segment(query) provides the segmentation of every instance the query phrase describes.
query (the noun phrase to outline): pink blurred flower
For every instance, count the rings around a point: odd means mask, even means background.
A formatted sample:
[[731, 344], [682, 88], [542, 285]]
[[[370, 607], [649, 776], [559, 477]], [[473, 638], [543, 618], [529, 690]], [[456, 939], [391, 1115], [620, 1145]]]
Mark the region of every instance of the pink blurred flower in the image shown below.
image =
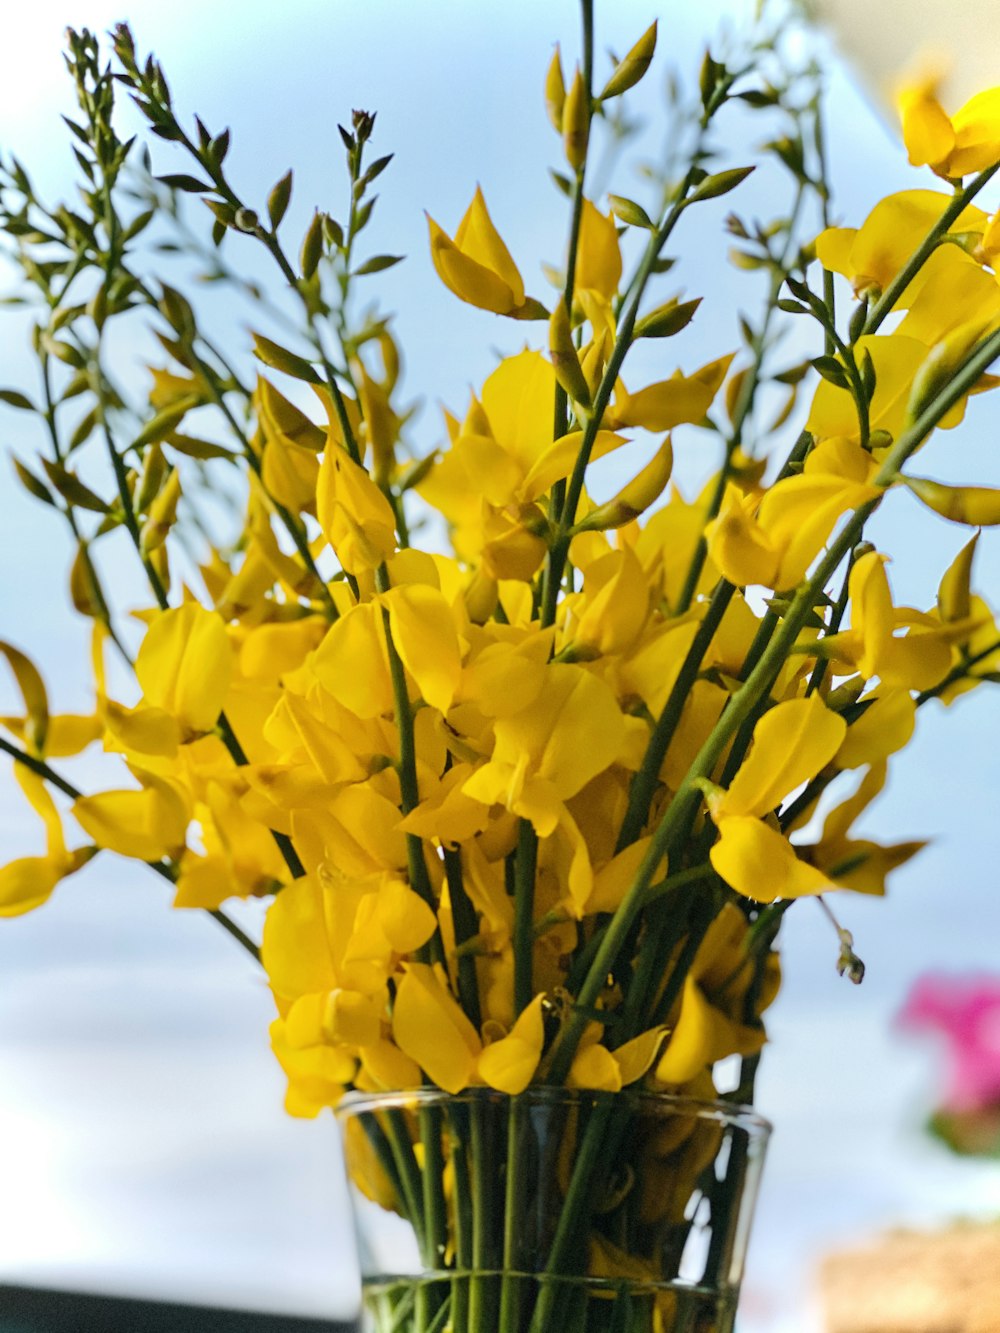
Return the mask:
[[927, 975], [916, 981], [898, 1018], [900, 1025], [910, 1029], [931, 1029], [946, 1036], [948, 1052], [948, 1077], [943, 1110], [962, 1113], [996, 1107], [1000, 1102], [1000, 977], [955, 978]]

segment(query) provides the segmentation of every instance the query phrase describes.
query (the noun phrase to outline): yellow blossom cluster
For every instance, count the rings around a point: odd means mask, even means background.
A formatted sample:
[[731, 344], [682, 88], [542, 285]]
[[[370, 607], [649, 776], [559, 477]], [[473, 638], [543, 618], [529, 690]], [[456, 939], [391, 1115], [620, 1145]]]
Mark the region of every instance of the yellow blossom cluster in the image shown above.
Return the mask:
[[[743, 450], [738, 430], [755, 366], [729, 353], [688, 372], [661, 353], [662, 374], [643, 385], [622, 365], [633, 340], [680, 334], [697, 302], [638, 309], [658, 252], [682, 213], [741, 181], [694, 174], [662, 223], [641, 224], [652, 248], [640, 281], [625, 276], [619, 222], [639, 215], [582, 195], [589, 109], [558, 77], [548, 84], [569, 163], [581, 183], [572, 278], [549, 310], [531, 296], [478, 191], [453, 237], [430, 219], [430, 257], [444, 284], [466, 304], [520, 321], [547, 320], [548, 345], [507, 354], [459, 413], [447, 413], [440, 448], [409, 471], [400, 458], [406, 414], [398, 399], [398, 352], [386, 326], [345, 350], [345, 369], [325, 380], [312, 363], [259, 336], [260, 374], [250, 400], [249, 477], [243, 534], [235, 552], [214, 549], [200, 566], [201, 587], [172, 585], [169, 557], [182, 489], [177, 454], [199, 443], [176, 433], [184, 413], [212, 403], [212, 385], [175, 340], [171, 367], [156, 370], [142, 464], [123, 491], [144, 563], [164, 595], [145, 612], [131, 702], [112, 699], [105, 678], [108, 620], [95, 612], [93, 715], [51, 717], [39, 674], [19, 649], [3, 646], [24, 698], [24, 714], [1, 719], [19, 754], [21, 787], [45, 825], [47, 851], [0, 870], [0, 914], [34, 909], [99, 850], [149, 863], [174, 884], [175, 906], [219, 911], [233, 899], [270, 899], [260, 952], [277, 1008], [272, 1045], [289, 1079], [288, 1109], [305, 1116], [337, 1103], [345, 1091], [484, 1086], [517, 1095], [534, 1082], [612, 1090], [637, 1085], [712, 1095], [715, 1063], [760, 1051], [763, 1013], [778, 987], [775, 904], [842, 888], [875, 895], [919, 843], [884, 846], [852, 833], [929, 697], [951, 699], [1000, 667], [1000, 638], [990, 609], [970, 586], [975, 538], [944, 573], [934, 603], [920, 610], [894, 602], [885, 554], [861, 543], [864, 521], [887, 496], [974, 526], [1000, 522], [999, 492], [912, 476], [902, 468], [932, 429], [960, 423], [969, 394], [988, 388], [1000, 321], [997, 221], [958, 193], [915, 189], [883, 199], [859, 228], [827, 228], [814, 244], [821, 268], [849, 279], [862, 317], [846, 339], [834, 327], [799, 441], [777, 472]], [[948, 120], [926, 92], [906, 103], [904, 125], [912, 158], [950, 178], [994, 168], [1000, 150], [995, 91]], [[96, 742], [122, 760], [121, 786], [72, 799], [73, 851], [46, 785], [54, 761]], [[670, 483], [683, 428], [708, 426], [725, 441], [722, 461], [696, 496]], [[416, 496], [448, 526], [451, 553], [411, 546], [406, 518]], [[587, 465], [614, 452], [629, 481], [600, 502], [587, 492]], [[808, 283], [808, 256], [786, 273], [802, 314], [828, 310]], [[819, 800], [844, 774], [847, 789], [811, 824]], [[313, 411], [286, 379], [312, 385]]]

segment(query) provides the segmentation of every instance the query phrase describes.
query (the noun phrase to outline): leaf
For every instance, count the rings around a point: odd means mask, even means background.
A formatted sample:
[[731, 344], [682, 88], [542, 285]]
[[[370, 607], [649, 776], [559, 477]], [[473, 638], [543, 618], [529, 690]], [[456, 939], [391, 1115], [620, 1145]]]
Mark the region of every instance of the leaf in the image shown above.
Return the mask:
[[36, 498], [55, 507], [55, 500], [51, 493], [41, 480], [34, 475], [16, 456], [12, 456], [15, 472], [25, 489]]
[[365, 187], [373, 182], [385, 169], [393, 159], [394, 154], [388, 154], [376, 160], [370, 165], [361, 178], [362, 183]]
[[268, 197], [267, 206], [268, 214], [272, 230], [277, 230], [285, 214], [291, 198], [293, 179], [293, 172], [289, 169], [273, 187]]
[[161, 441], [169, 435], [189, 411], [200, 404], [200, 398], [196, 395], [188, 395], [162, 409], [153, 416], [132, 440], [131, 445], [133, 449]]
[[110, 506], [87, 486], [73, 473], [60, 464], [43, 458], [43, 466], [50, 482], [70, 505], [107, 515]]
[[608, 194], [608, 200], [612, 213], [622, 221], [630, 225], [638, 226], [650, 230], [654, 230], [654, 224], [646, 212], [638, 203], [631, 199], [613, 194]]
[[267, 366], [282, 371], [294, 378], [315, 384], [322, 383], [321, 377], [310, 362], [262, 335], [253, 333], [254, 355]]
[[383, 271], [392, 267], [402, 261], [406, 256], [385, 254], [375, 256], [361, 264], [357, 269], [353, 270], [352, 276], [356, 277]]
[[206, 183], [195, 177], [182, 173], [177, 173], [154, 177], [158, 182], [176, 190], [192, 193], [205, 193], [211, 191], [215, 186]]
[[701, 297], [685, 302], [671, 301], [637, 321], [634, 331], [635, 337], [658, 338], [673, 336], [685, 328], [690, 322], [701, 303]]
[[235, 460], [236, 454], [224, 446], [208, 441], [182, 434], [171, 432], [164, 437], [163, 442], [181, 454], [204, 461], [215, 459]]
[[736, 168], [706, 176], [689, 197], [688, 203], [720, 197], [728, 193], [735, 188], [752, 173], [755, 168], [751, 166], [740, 168]]
[[812, 359], [811, 364], [825, 380], [838, 387], [846, 389], [850, 386], [844, 367], [835, 357], [824, 355]]
[[0, 389], [0, 400], [10, 406], [21, 410], [34, 411], [38, 410], [32, 400], [22, 393], [16, 390], [8, 389]]

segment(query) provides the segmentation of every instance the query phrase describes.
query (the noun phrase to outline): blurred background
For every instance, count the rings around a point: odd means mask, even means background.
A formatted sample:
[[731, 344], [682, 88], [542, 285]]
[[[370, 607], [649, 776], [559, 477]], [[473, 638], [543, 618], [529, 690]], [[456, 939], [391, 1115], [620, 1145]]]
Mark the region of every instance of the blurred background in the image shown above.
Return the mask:
[[[333, 1121], [295, 1122], [282, 1114], [283, 1079], [266, 1043], [272, 1001], [254, 967], [207, 916], [167, 911], [170, 891], [140, 869], [105, 855], [61, 887], [42, 911], [0, 924], [0, 1281], [332, 1316], [349, 1315], [357, 1299]], [[245, 197], [258, 203], [290, 165], [296, 174], [288, 234], [300, 234], [316, 206], [343, 213], [347, 183], [337, 128], [356, 106], [378, 112], [374, 151], [394, 152], [365, 248], [409, 257], [370, 289], [395, 309], [409, 397], [425, 401], [412, 431], [423, 452], [442, 436], [440, 404], [463, 410], [469, 390], [526, 332], [454, 301], [433, 275], [422, 209], [452, 232], [478, 182], [533, 295], [546, 295], [538, 258], [560, 262], [566, 210], [546, 171], [559, 163], [559, 146], [544, 117], [541, 85], [556, 40], [570, 65], [578, 53], [578, 17], [573, 0], [430, 0], [418, 6], [395, 0], [297, 0], [229, 6], [132, 0], [128, 14], [140, 51], [155, 49], [170, 79], [175, 104], [234, 134], [228, 164]], [[880, 839], [931, 838], [927, 851], [894, 876], [889, 903], [840, 894], [831, 899], [869, 970], [859, 989], [836, 976], [837, 938], [813, 903], [797, 904], [782, 932], [785, 985], [771, 1014], [757, 1102], [776, 1124], [746, 1279], [740, 1333], [804, 1333], [821, 1329], [815, 1279], [821, 1256], [892, 1228], [1000, 1216], [1000, 1164], [952, 1155], [922, 1130], [940, 1089], [934, 1049], [900, 1035], [893, 1022], [916, 978], [929, 970], [966, 974], [1000, 969], [998, 698], [987, 687], [946, 709], [933, 704], [867, 825]], [[15, 486], [5, 462], [0, 497], [0, 633], [30, 653], [45, 675], [56, 711], [90, 711], [89, 624], [69, 610], [65, 584], [72, 552], [45, 513]], [[835, 220], [857, 226], [878, 198], [896, 189], [935, 187], [934, 177], [910, 168], [879, 101], [878, 80], [918, 56], [919, 23], [889, 25], [910, 47], [897, 50], [862, 27], [861, 6], [831, 3], [846, 49], [872, 68], [859, 73], [828, 36], [812, 42], [826, 75]], [[0, 89], [0, 153], [15, 152], [51, 201], [72, 193], [73, 163], [60, 113], [73, 110], [60, 52], [66, 23], [104, 31], [123, 14], [106, 0], [39, 0], [4, 13], [5, 73]], [[598, 52], [626, 50], [658, 13], [658, 59], [632, 104], [648, 126], [629, 153], [632, 161], [658, 160], [667, 64], [694, 86], [704, 43], [720, 24], [747, 21], [751, 3], [597, 0]], [[761, 282], [727, 267], [721, 227], [682, 226], [687, 294], [707, 297], [693, 328], [669, 350], [687, 372], [737, 345], [737, 312], [757, 313]], [[896, 496], [877, 526], [898, 601], [930, 606], [942, 571], [967, 535]], [[951, 480], [1000, 479], [996, 458], [998, 407], [974, 399], [964, 427], [932, 444], [924, 470]], [[36, 851], [39, 831], [9, 777], [0, 775], [0, 846], [4, 860]], [[0, 325], [3, 385], [33, 389], [23, 321], [13, 312]], [[968, 6], [982, 86], [1000, 83], [1000, 38]], [[0, 407], [0, 441], [26, 458], [39, 443], [31, 418]], [[733, 166], [762, 136], [753, 117], [734, 115], [718, 139]], [[978, 587], [1000, 590], [1000, 539], [986, 532], [978, 556]], [[782, 206], [765, 180], [739, 197], [740, 210], [766, 219]], [[254, 246], [229, 238], [229, 261], [262, 277]], [[115, 576], [119, 601], [144, 606], [143, 587], [124, 568]], [[251, 312], [233, 300], [216, 315], [242, 340]], [[127, 348], [121, 377], [143, 391], [143, 348]], [[642, 199], [643, 179], [625, 162], [613, 188]], [[154, 171], [186, 170], [168, 145], [154, 142]], [[83, 759], [74, 770], [81, 786], [100, 781], [100, 759]], [[16, 695], [0, 680], [0, 711], [15, 711]]]

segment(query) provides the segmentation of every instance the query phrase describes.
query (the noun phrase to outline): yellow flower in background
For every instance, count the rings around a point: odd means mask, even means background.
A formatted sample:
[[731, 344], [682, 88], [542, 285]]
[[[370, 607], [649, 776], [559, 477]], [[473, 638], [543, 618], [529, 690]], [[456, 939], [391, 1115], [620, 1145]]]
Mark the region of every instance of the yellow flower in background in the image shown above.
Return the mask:
[[141, 790], [115, 790], [77, 799], [71, 808], [74, 818], [99, 847], [145, 861], [156, 861], [178, 855], [184, 846], [190, 817], [186, 802], [176, 785], [151, 773], [134, 768], [133, 773], [141, 785]]
[[928, 165], [939, 175], [949, 179], [961, 178], [974, 172], [980, 172], [1000, 161], [1000, 87], [975, 94], [950, 118], [936, 98], [937, 80], [929, 79], [904, 89], [898, 97], [904, 141], [911, 164], [915, 166]]

